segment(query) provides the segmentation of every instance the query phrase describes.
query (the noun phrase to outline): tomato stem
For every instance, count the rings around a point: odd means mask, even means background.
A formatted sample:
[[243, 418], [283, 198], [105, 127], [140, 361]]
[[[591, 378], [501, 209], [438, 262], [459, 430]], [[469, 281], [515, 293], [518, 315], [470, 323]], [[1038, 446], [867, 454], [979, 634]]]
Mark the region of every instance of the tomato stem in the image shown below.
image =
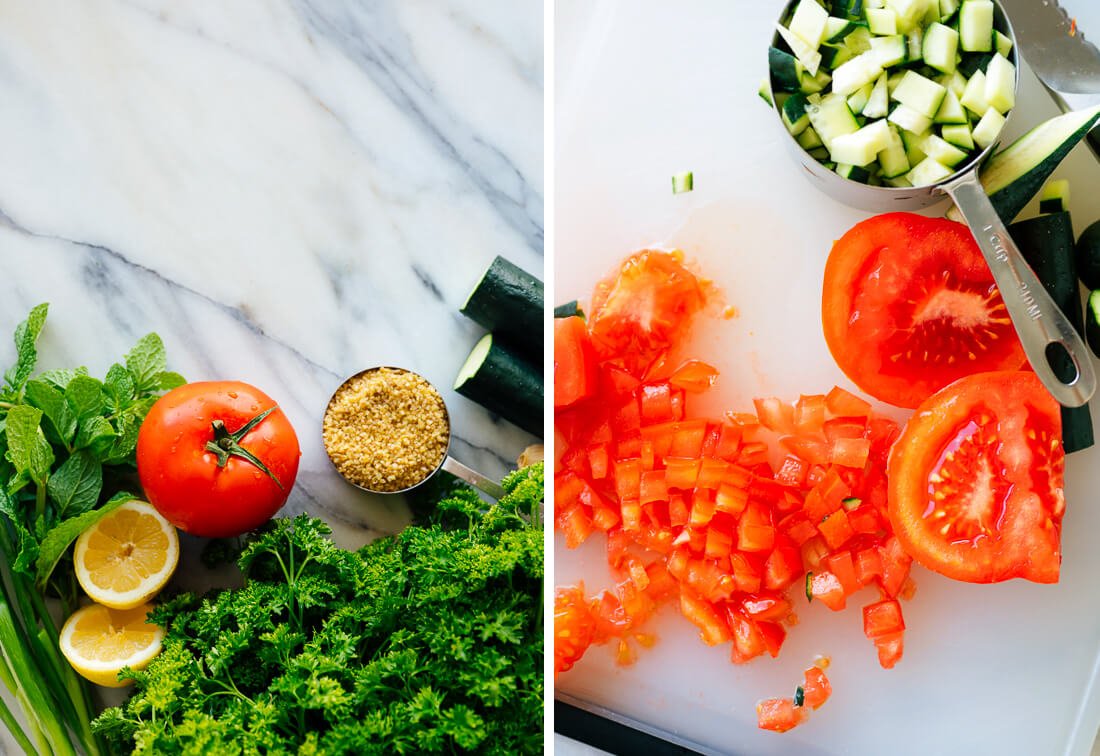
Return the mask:
[[225, 467], [230, 457], [237, 457], [245, 460], [259, 469], [271, 478], [281, 490], [284, 486], [276, 475], [257, 457], [251, 452], [240, 445], [240, 441], [272, 412], [277, 409], [277, 405], [271, 407], [253, 418], [235, 432], [230, 433], [222, 420], [215, 420], [211, 422], [215, 440], [207, 442], [205, 448], [216, 455], [218, 467]]

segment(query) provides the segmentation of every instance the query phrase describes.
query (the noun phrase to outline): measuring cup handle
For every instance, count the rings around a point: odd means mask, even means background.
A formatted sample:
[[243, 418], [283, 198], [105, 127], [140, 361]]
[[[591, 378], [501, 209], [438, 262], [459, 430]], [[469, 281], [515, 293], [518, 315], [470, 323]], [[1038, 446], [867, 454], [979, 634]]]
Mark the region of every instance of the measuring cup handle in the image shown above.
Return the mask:
[[495, 499], [501, 499], [506, 492], [500, 484], [457, 461], [448, 455], [442, 465], [442, 469], [474, 486]]
[[[1096, 388], [1096, 378], [1083, 341], [1073, 326], [1053, 301], [1023, 258], [982, 187], [975, 172], [971, 171], [942, 187], [955, 203], [975, 238], [992, 273], [1029, 361], [1037, 376], [1059, 403], [1068, 407], [1082, 406], [1091, 398]], [[1047, 352], [1049, 345], [1058, 343], [1066, 350], [1077, 372], [1072, 381], [1064, 382], [1055, 374], [1048, 361]]]

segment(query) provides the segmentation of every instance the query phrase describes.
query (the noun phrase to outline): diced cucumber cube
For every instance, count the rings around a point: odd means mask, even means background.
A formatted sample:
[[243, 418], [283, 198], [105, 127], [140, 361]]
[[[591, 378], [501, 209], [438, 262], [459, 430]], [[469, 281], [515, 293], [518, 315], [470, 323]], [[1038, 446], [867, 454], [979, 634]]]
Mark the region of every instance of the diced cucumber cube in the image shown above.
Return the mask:
[[918, 135], [929, 130], [932, 124], [932, 118], [903, 103], [895, 107], [889, 115], [888, 120], [896, 124], [900, 128]]
[[869, 98], [863, 109], [862, 114], [869, 118], [884, 118], [888, 115], [889, 109], [889, 99], [887, 81], [887, 75], [882, 72], [874, 84]]
[[865, 12], [869, 30], [872, 34], [885, 36], [898, 34], [896, 21], [897, 17], [894, 11], [889, 8], [868, 8]]
[[863, 28], [859, 22], [837, 17], [829, 17], [826, 23], [825, 34], [825, 42], [832, 43], [841, 43], [846, 37], [857, 29]]
[[881, 8], [885, 7], [885, 0], [864, 0], [863, 5], [866, 8]]
[[847, 96], [869, 82], [873, 82], [882, 72], [882, 66], [874, 52], [865, 52], [853, 58], [833, 71], [833, 92]]
[[883, 185], [899, 188], [906, 188], [914, 186], [905, 175], [898, 176], [885, 179], [884, 178]]
[[870, 177], [869, 171], [863, 167], [840, 163], [836, 164], [835, 171], [837, 174], [844, 178], [862, 183], [867, 183]]
[[893, 124], [889, 124], [890, 134], [889, 146], [879, 153], [878, 159], [882, 174], [885, 178], [891, 178], [908, 172], [910, 167], [904, 143]]
[[972, 133], [972, 139], [977, 146], [983, 149], [996, 141], [1005, 123], [1005, 117], [994, 108], [989, 108], [973, 128]]
[[940, 0], [938, 1], [941, 22], [948, 20], [958, 9], [961, 0]]
[[941, 131], [943, 139], [947, 142], [955, 146], [965, 150], [972, 150], [975, 146], [971, 135], [971, 131], [968, 124], [959, 124], [957, 125], [946, 125], [942, 127]]
[[871, 49], [870, 41], [872, 36], [867, 27], [859, 24], [855, 29], [844, 38], [844, 45], [849, 50], [853, 57]]
[[953, 168], [967, 157], [967, 153], [934, 134], [928, 134], [924, 139], [921, 146], [922, 151], [929, 157], [946, 166]]
[[919, 27], [915, 27], [906, 34], [907, 44], [907, 60], [910, 62], [922, 60], [923, 40], [923, 30]]
[[985, 75], [980, 71], [976, 71], [968, 82], [963, 94], [960, 98], [961, 104], [977, 116], [980, 117], [988, 111], [990, 106], [985, 98]]
[[1015, 105], [1015, 88], [1016, 70], [1014, 65], [998, 52], [993, 57], [988, 64], [985, 75], [984, 97], [988, 104], [1002, 114], [1006, 113]]
[[870, 41], [870, 50], [882, 68], [888, 68], [902, 63], [907, 59], [908, 49], [906, 38], [902, 35], [894, 35], [885, 37], [872, 37]]
[[822, 55], [821, 67], [818, 73], [827, 70], [832, 70], [851, 59], [852, 55], [849, 49], [842, 44], [835, 45], [828, 43], [821, 45], [818, 51]]
[[788, 26], [789, 30], [804, 41], [812, 49], [816, 51], [825, 38], [826, 26], [829, 16], [827, 11], [814, 0], [802, 0], [796, 8]]
[[891, 96], [898, 85], [904, 77], [905, 71], [895, 71], [888, 74], [888, 91]]
[[763, 101], [770, 107], [775, 107], [772, 99], [770, 82], [768, 77], [765, 77], [761, 83], [758, 90], [758, 94]]
[[875, 160], [879, 152], [888, 147], [891, 140], [891, 133], [886, 121], [880, 119], [872, 122], [854, 132], [834, 137], [828, 145], [831, 159], [840, 164], [849, 164], [859, 166], [866, 166]]
[[962, 50], [973, 52], [988, 52], [993, 50], [993, 35], [994, 5], [992, 0], [963, 0], [960, 8], [959, 25], [960, 42]]
[[[962, 75], [957, 69], [957, 63], [955, 70], [950, 74], [945, 74], [939, 77], [937, 81], [953, 92], [957, 98], [961, 98], [965, 90], [967, 83], [967, 78]], [[955, 59], [958, 60], [958, 55]]]
[[866, 116], [863, 112], [873, 90], [874, 83], [870, 82], [848, 96], [848, 102], [849, 106], [853, 113], [860, 113]]
[[966, 125], [970, 122], [965, 110], [953, 90], [948, 89], [939, 108], [933, 118], [935, 123], [944, 124], [961, 124]]
[[812, 76], [804, 71], [800, 74], [800, 91], [808, 95], [822, 91], [828, 85], [831, 80], [831, 76], [824, 70], [819, 70], [816, 75]]
[[[818, 71], [821, 61], [821, 54], [817, 51], [816, 47], [812, 47], [800, 37], [777, 23], [776, 30], [798, 60], [810, 75], [815, 75]], [[813, 0], [803, 0], [808, 3]]]
[[952, 170], [930, 157], [926, 157], [905, 176], [913, 186], [925, 186], [934, 184], [952, 175]]
[[994, 30], [994, 48], [998, 53], [1007, 58], [1011, 52], [1013, 44], [1011, 39], [997, 30]]
[[926, 9], [927, 0], [886, 0], [886, 7], [892, 9], [898, 18], [896, 22], [898, 32], [905, 34], [919, 25], [923, 19]]
[[858, 19], [862, 17], [862, 8], [864, 4], [861, 0], [836, 0], [832, 5], [833, 10], [839, 16], [849, 19]]
[[890, 97], [895, 100], [930, 118], [936, 114], [945, 96], [946, 90], [941, 84], [927, 78], [912, 70], [908, 69]]
[[798, 144], [804, 149], [808, 151], [814, 150], [823, 146], [823, 143], [815, 130], [809, 125], [797, 138]]
[[806, 113], [807, 99], [801, 92], [792, 95], [783, 102], [781, 113], [782, 121], [792, 135], [797, 136], [803, 132], [809, 125], [809, 119]]
[[928, 0], [926, 4], [924, 16], [921, 22], [922, 28], [926, 28], [931, 24], [939, 21], [940, 19], [938, 0]]
[[956, 69], [956, 60], [958, 41], [958, 34], [954, 29], [937, 22], [930, 25], [925, 31], [923, 41], [923, 60], [930, 66], [944, 73], [953, 73]]
[[806, 108], [811, 124], [826, 147], [831, 149], [831, 143], [836, 137], [855, 132], [860, 128], [859, 124], [849, 108], [845, 96], [834, 92], [822, 97], [820, 104], [808, 103]]
[[809, 155], [819, 162], [823, 162], [828, 160], [829, 156], [828, 150], [822, 146], [808, 151]]

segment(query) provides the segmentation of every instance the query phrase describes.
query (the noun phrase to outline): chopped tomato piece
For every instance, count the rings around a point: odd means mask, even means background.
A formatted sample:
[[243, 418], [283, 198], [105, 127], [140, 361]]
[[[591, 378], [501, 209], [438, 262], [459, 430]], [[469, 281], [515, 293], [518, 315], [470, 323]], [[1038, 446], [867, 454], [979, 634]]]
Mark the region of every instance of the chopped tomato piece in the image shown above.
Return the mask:
[[755, 408], [761, 424], [767, 429], [784, 434], [795, 434], [794, 411], [793, 406], [777, 398], [758, 398], [753, 400]]
[[829, 572], [837, 576], [846, 596], [856, 592], [861, 586], [856, 571], [851, 552], [845, 550], [833, 554], [826, 558], [825, 563]]
[[796, 430], [801, 435], [822, 433], [826, 415], [825, 395], [814, 395], [810, 396], [802, 395], [794, 406], [794, 422]]
[[584, 654], [593, 641], [595, 629], [595, 620], [592, 607], [584, 594], [583, 584], [564, 588], [558, 587], [555, 592], [554, 639], [555, 664], [554, 668], [555, 678], [561, 671], [568, 671]]
[[867, 460], [870, 451], [871, 443], [868, 439], [860, 438], [838, 438], [833, 441], [829, 460], [834, 464], [852, 468], [863, 468]]
[[762, 595], [749, 594], [741, 601], [741, 608], [748, 616], [757, 621], [777, 621], [784, 620], [790, 613], [792, 608], [790, 602], [782, 596], [766, 594]]
[[772, 621], [756, 621], [757, 627], [763, 639], [768, 654], [773, 658], [777, 658], [779, 652], [786, 637], [786, 630], [780, 623]]
[[639, 398], [641, 419], [645, 424], [671, 422], [674, 418], [671, 387], [666, 383], [641, 385]]
[[905, 629], [901, 607], [897, 600], [887, 599], [866, 606], [863, 610], [864, 632], [869, 639], [874, 639], [895, 634]]
[[554, 318], [554, 408], [565, 407], [592, 396], [596, 392], [598, 378], [596, 357], [589, 338], [585, 322], [582, 318], [574, 316], [566, 318]]
[[835, 417], [843, 417], [847, 418], [858, 417], [868, 417], [873, 409], [870, 403], [854, 394], [838, 386], [830, 390], [825, 399], [827, 412]]
[[807, 582], [809, 588], [808, 592], [813, 598], [821, 600], [826, 606], [834, 611], [844, 610], [846, 603], [846, 596], [843, 586], [835, 574], [826, 570], [815, 573], [808, 573]]
[[669, 379], [670, 384], [690, 392], [701, 392], [712, 386], [718, 377], [718, 371], [712, 366], [698, 360], [688, 360], [682, 364], [673, 372]]
[[851, 539], [855, 534], [848, 521], [847, 513], [843, 509], [839, 509], [829, 515], [818, 525], [818, 529], [824, 538], [827, 545], [830, 549], [839, 549]]
[[798, 580], [803, 573], [803, 567], [799, 551], [791, 544], [779, 544], [768, 556], [765, 563], [763, 584], [767, 590], [782, 591]]
[[816, 710], [831, 696], [831, 685], [823, 670], [816, 666], [811, 666], [804, 671], [803, 696], [803, 704]]
[[874, 642], [877, 650], [880, 666], [886, 669], [890, 669], [902, 658], [903, 652], [903, 632], [899, 632], [893, 635], [877, 637]]
[[778, 732], [786, 732], [803, 723], [808, 717], [807, 709], [795, 706], [793, 700], [789, 698], [775, 698], [762, 701], [757, 705], [758, 728]]
[[680, 600], [682, 615], [700, 629], [700, 636], [707, 645], [714, 646], [730, 640], [730, 631], [725, 621], [718, 613], [709, 602], [704, 600], [687, 589], [681, 589]]

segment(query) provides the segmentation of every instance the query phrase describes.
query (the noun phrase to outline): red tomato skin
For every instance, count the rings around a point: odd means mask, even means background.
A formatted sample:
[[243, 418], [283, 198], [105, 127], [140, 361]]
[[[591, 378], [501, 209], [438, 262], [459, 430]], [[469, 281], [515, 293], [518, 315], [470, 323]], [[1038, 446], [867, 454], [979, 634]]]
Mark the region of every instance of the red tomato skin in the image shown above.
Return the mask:
[[200, 537], [223, 538], [236, 536], [254, 529], [268, 521], [284, 505], [295, 482], [301, 454], [297, 436], [283, 411], [277, 408], [241, 439], [241, 446], [259, 458], [278, 479], [282, 487], [248, 461], [231, 455], [224, 468], [217, 467], [216, 456], [204, 447], [214, 439], [212, 421], [221, 420], [231, 434], [253, 418], [277, 404], [272, 398], [250, 384], [234, 381], [192, 382], [168, 392], [153, 405], [140, 429], [137, 444], [137, 464], [140, 481], [148, 499], [164, 517], [181, 530]]
[[[875, 398], [900, 407], [913, 408], [936, 391], [963, 376], [982, 371], [1021, 369], [1026, 359], [987, 266], [968, 227], [950, 220], [894, 211], [859, 222], [834, 244], [826, 265], [823, 284], [822, 319], [825, 340], [837, 364], [856, 385]], [[927, 304], [932, 311], [954, 311], [964, 319], [975, 313], [961, 310], [985, 308], [986, 317], [974, 327], [952, 327], [947, 343], [929, 343], [921, 338], [923, 326], [916, 325], [916, 312]], [[960, 358], [949, 363], [937, 357], [953, 345], [951, 334], [973, 334], [986, 330], [995, 331], [996, 338], [978, 339], [979, 347], [964, 346]], [[961, 359], [969, 351], [976, 353], [975, 359]], [[933, 301], [941, 290], [948, 294]], [[927, 352], [933, 359], [918, 359]]]

